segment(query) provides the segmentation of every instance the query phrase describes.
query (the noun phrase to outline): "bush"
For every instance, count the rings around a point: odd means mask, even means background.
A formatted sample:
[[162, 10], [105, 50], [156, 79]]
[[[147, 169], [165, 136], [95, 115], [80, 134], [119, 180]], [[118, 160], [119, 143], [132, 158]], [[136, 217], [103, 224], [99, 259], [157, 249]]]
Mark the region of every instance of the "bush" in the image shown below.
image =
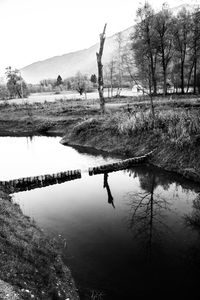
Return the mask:
[[90, 118], [88, 119], [83, 121], [76, 125], [73, 129], [73, 133], [74, 135], [78, 135], [82, 132], [88, 132], [95, 129], [99, 130], [98, 129], [100, 128], [101, 124], [100, 120], [98, 120], [94, 118]]
[[53, 123], [49, 121], [46, 121], [42, 123], [37, 126], [36, 130], [40, 133], [44, 134], [44, 133], [48, 132], [49, 129], [54, 125]]

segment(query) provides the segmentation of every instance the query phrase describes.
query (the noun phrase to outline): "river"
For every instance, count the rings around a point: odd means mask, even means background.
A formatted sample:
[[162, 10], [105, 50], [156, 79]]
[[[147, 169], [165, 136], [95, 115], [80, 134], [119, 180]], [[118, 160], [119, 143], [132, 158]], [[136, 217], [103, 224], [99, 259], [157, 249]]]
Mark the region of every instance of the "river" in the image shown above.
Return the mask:
[[109, 156], [102, 153], [90, 152], [61, 145], [58, 137], [50, 137], [38, 136], [30, 138], [20, 137], [1, 137], [0, 160], [0, 180], [7, 180], [21, 177], [55, 173], [68, 170], [81, 169], [83, 174], [80, 179], [13, 194], [13, 200], [19, 204], [24, 214], [31, 216], [50, 236], [56, 236], [63, 242], [63, 257], [65, 262], [70, 268], [80, 292], [81, 299], [129, 299], [156, 296], [160, 299], [168, 299], [173, 296], [182, 294], [191, 296], [197, 288], [200, 276], [200, 190], [199, 186], [172, 174], [147, 166], [135, 167], [131, 169], [105, 174], [89, 176], [87, 171], [89, 167], [95, 166], [119, 160], [119, 157]]

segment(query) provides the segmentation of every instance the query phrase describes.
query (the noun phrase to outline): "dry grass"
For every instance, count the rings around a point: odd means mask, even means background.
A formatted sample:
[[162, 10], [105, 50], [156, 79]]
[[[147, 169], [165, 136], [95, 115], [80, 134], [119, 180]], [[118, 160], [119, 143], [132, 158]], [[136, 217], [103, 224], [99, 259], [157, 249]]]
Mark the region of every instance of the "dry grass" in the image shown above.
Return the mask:
[[149, 110], [145, 111], [134, 111], [130, 113], [124, 112], [119, 112], [112, 114], [108, 114], [103, 117], [95, 117], [86, 119], [74, 127], [73, 135], [86, 134], [104, 131], [105, 133], [109, 130], [113, 135], [131, 137], [145, 133], [151, 135], [159, 135], [164, 140], [166, 140], [181, 148], [194, 143], [200, 138], [200, 114], [198, 109], [190, 110], [176, 109], [178, 110], [166, 109], [168, 110], [157, 110], [154, 121]]
[[200, 116], [199, 111], [195, 110], [191, 111], [183, 110], [176, 111], [170, 110], [165, 111], [157, 111], [154, 121], [149, 111], [145, 112], [137, 112], [133, 114], [122, 113], [117, 113], [106, 120], [104, 126], [112, 129], [112, 132], [115, 132], [120, 135], [125, 135], [132, 136], [146, 132], [150, 134], [159, 134], [163, 139], [167, 139], [174, 144], [178, 145], [179, 147], [183, 147], [194, 142], [194, 137], [200, 136]]
[[23, 216], [18, 205], [13, 204], [9, 196], [1, 192], [0, 195], [0, 252], [1, 256], [0, 261], [0, 278], [14, 287], [19, 294], [21, 299], [65, 299], [68, 297], [71, 299], [78, 299], [74, 290], [74, 285], [69, 271], [63, 264], [61, 260], [59, 246], [56, 240], [47, 238], [45, 235], [30, 218]]

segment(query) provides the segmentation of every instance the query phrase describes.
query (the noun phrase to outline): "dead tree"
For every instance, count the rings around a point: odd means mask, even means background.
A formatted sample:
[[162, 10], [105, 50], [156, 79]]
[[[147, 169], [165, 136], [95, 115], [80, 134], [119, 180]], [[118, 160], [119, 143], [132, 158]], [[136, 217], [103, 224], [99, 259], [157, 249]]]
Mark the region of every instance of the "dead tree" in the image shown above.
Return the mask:
[[112, 205], [113, 207], [114, 209], [115, 207], [112, 194], [111, 195], [111, 191], [108, 183], [108, 173], [104, 173], [104, 183], [103, 188], [106, 188], [108, 196], [108, 203]]
[[101, 113], [103, 114], [105, 111], [105, 101], [103, 93], [104, 88], [103, 77], [103, 71], [102, 58], [104, 45], [105, 39], [105, 33], [107, 24], [105, 24], [104, 27], [103, 33], [100, 34], [100, 45], [99, 52], [96, 53], [97, 58], [98, 74], [98, 90], [99, 94], [100, 104]]

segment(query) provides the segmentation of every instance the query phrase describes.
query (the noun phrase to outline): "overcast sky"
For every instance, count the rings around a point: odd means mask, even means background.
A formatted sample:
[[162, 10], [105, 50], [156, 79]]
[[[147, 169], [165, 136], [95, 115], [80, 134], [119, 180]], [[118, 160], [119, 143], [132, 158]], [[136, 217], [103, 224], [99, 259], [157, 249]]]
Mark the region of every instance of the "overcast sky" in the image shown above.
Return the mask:
[[[107, 37], [117, 32], [125, 29], [133, 25], [135, 18], [135, 13], [139, 3], [144, 3], [144, 0], [49, 0], [0, 0], [0, 26], [1, 30], [0, 67], [0, 74], [4, 73], [5, 67], [9, 66], [20, 68], [36, 61], [78, 50], [89, 47], [98, 42], [99, 34], [102, 30], [105, 22], [107, 22]], [[187, 0], [168, 0], [170, 7], [174, 7], [187, 2]], [[156, 9], [161, 8], [163, 1], [159, 0], [152, 0], [148, 2]], [[200, 0], [190, 0], [189, 3], [200, 3]]]

